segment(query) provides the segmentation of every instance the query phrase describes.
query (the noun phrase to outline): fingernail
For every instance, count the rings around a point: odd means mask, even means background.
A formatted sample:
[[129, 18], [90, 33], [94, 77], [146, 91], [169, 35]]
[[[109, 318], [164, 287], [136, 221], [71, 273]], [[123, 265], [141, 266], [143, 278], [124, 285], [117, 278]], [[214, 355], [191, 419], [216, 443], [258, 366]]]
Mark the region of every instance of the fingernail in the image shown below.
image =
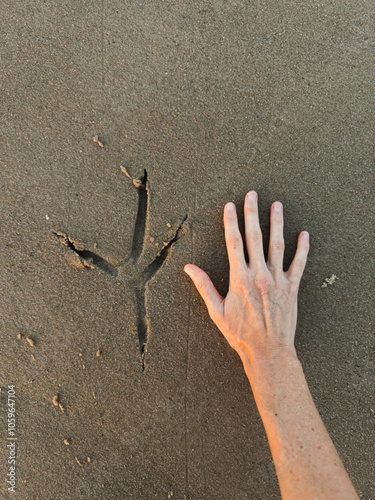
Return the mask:
[[228, 203], [227, 206], [227, 210], [231, 212], [233, 212], [235, 209], [235, 205], [232, 203]]
[[302, 237], [307, 240], [308, 238], [309, 240], [309, 233], [307, 231], [303, 231], [305, 232], [302, 232]]
[[274, 205], [274, 210], [277, 212], [281, 212], [282, 210], [282, 204], [280, 202], [276, 202]]
[[188, 274], [190, 274], [192, 269], [191, 268], [191, 267], [187, 265], [184, 267], [184, 271]]
[[252, 201], [256, 201], [257, 197], [257, 193], [254, 191], [250, 191], [252, 192], [249, 192], [247, 196], [248, 196], [248, 199]]

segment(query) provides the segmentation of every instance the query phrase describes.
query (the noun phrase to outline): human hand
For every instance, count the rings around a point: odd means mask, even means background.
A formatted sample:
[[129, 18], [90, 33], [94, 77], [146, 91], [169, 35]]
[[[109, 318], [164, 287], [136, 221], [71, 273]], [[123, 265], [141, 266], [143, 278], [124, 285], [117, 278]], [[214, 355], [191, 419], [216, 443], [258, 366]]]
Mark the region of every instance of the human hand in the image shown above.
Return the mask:
[[220, 296], [207, 274], [200, 268], [192, 264], [187, 264], [183, 269], [190, 276], [207, 307], [210, 316], [232, 347], [237, 351], [243, 361], [245, 356], [250, 361], [266, 361], [287, 353], [295, 354], [294, 341], [297, 318], [297, 296], [300, 282], [306, 263], [309, 246], [309, 234], [304, 231], [299, 234], [296, 254], [287, 272], [283, 271], [284, 242], [283, 233], [283, 208], [280, 202], [273, 203], [271, 210], [271, 223], [268, 262], [265, 262], [262, 233], [259, 224], [257, 195], [255, 191], [250, 191], [245, 198], [244, 212], [245, 220], [245, 234], [249, 263], [245, 260], [242, 236], [239, 230], [235, 206], [233, 203], [226, 204], [224, 211], [225, 238], [229, 260], [230, 272], [229, 290], [225, 298]]

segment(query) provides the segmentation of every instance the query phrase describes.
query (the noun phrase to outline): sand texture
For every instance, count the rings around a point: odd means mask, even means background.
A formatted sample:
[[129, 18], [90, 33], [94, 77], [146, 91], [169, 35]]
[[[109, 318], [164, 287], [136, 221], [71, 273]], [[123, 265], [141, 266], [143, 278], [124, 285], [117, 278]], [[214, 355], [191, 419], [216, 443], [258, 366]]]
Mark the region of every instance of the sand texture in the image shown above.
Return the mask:
[[[236, 202], [243, 232], [243, 198], [250, 189], [257, 190], [265, 249], [269, 243], [269, 208], [275, 200], [283, 201], [285, 217], [285, 268], [291, 263], [300, 230], [310, 231], [311, 248], [299, 295], [296, 348], [317, 407], [361, 499], [374, 499], [374, 379], [373, 250], [370, 243], [374, 229], [375, 45], [374, 9], [372, 0], [275, 1], [215, 0], [209, 2], [156, 0], [119, 1], [15, 0], [2, 3], [0, 26], [0, 201], [0, 402], [0, 498], [23, 500], [154, 500], [280, 499], [279, 488], [264, 429], [240, 360], [211, 321], [203, 302], [182, 267], [191, 261], [204, 269], [224, 296], [228, 287], [228, 267], [222, 220], [224, 203]], [[7, 386], [16, 386], [16, 494], [7, 492]]]

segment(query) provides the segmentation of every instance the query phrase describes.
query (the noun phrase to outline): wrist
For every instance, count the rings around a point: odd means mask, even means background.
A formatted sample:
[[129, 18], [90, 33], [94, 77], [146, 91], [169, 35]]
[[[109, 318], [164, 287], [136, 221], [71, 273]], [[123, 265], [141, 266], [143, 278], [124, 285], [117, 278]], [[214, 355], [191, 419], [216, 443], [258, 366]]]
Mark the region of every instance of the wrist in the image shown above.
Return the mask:
[[266, 348], [260, 349], [256, 352], [245, 347], [240, 351], [238, 351], [246, 372], [249, 378], [252, 378], [260, 374], [264, 377], [272, 379], [278, 375], [285, 365], [292, 363], [300, 364], [294, 345], [291, 345], [274, 348]]
[[304, 378], [302, 366], [297, 356], [294, 346], [288, 346], [278, 350], [269, 352], [264, 351], [261, 355], [252, 355], [244, 350], [240, 355], [247, 376], [251, 385], [256, 403], [261, 414], [263, 410], [274, 411], [277, 404], [278, 396], [285, 391], [287, 387], [296, 376]]

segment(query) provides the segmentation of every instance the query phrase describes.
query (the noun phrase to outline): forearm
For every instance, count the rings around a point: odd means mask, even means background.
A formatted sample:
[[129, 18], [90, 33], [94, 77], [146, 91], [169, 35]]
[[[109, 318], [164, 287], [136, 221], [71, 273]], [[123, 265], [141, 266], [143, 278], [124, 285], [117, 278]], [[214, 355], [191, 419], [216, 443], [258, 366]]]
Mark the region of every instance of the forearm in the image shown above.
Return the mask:
[[301, 365], [294, 351], [271, 360], [258, 363], [246, 356], [241, 356], [245, 370], [250, 381], [254, 395], [268, 438], [283, 499], [335, 499], [342, 500], [358, 498], [347, 473], [326, 430], [313, 401], [305, 379]]

